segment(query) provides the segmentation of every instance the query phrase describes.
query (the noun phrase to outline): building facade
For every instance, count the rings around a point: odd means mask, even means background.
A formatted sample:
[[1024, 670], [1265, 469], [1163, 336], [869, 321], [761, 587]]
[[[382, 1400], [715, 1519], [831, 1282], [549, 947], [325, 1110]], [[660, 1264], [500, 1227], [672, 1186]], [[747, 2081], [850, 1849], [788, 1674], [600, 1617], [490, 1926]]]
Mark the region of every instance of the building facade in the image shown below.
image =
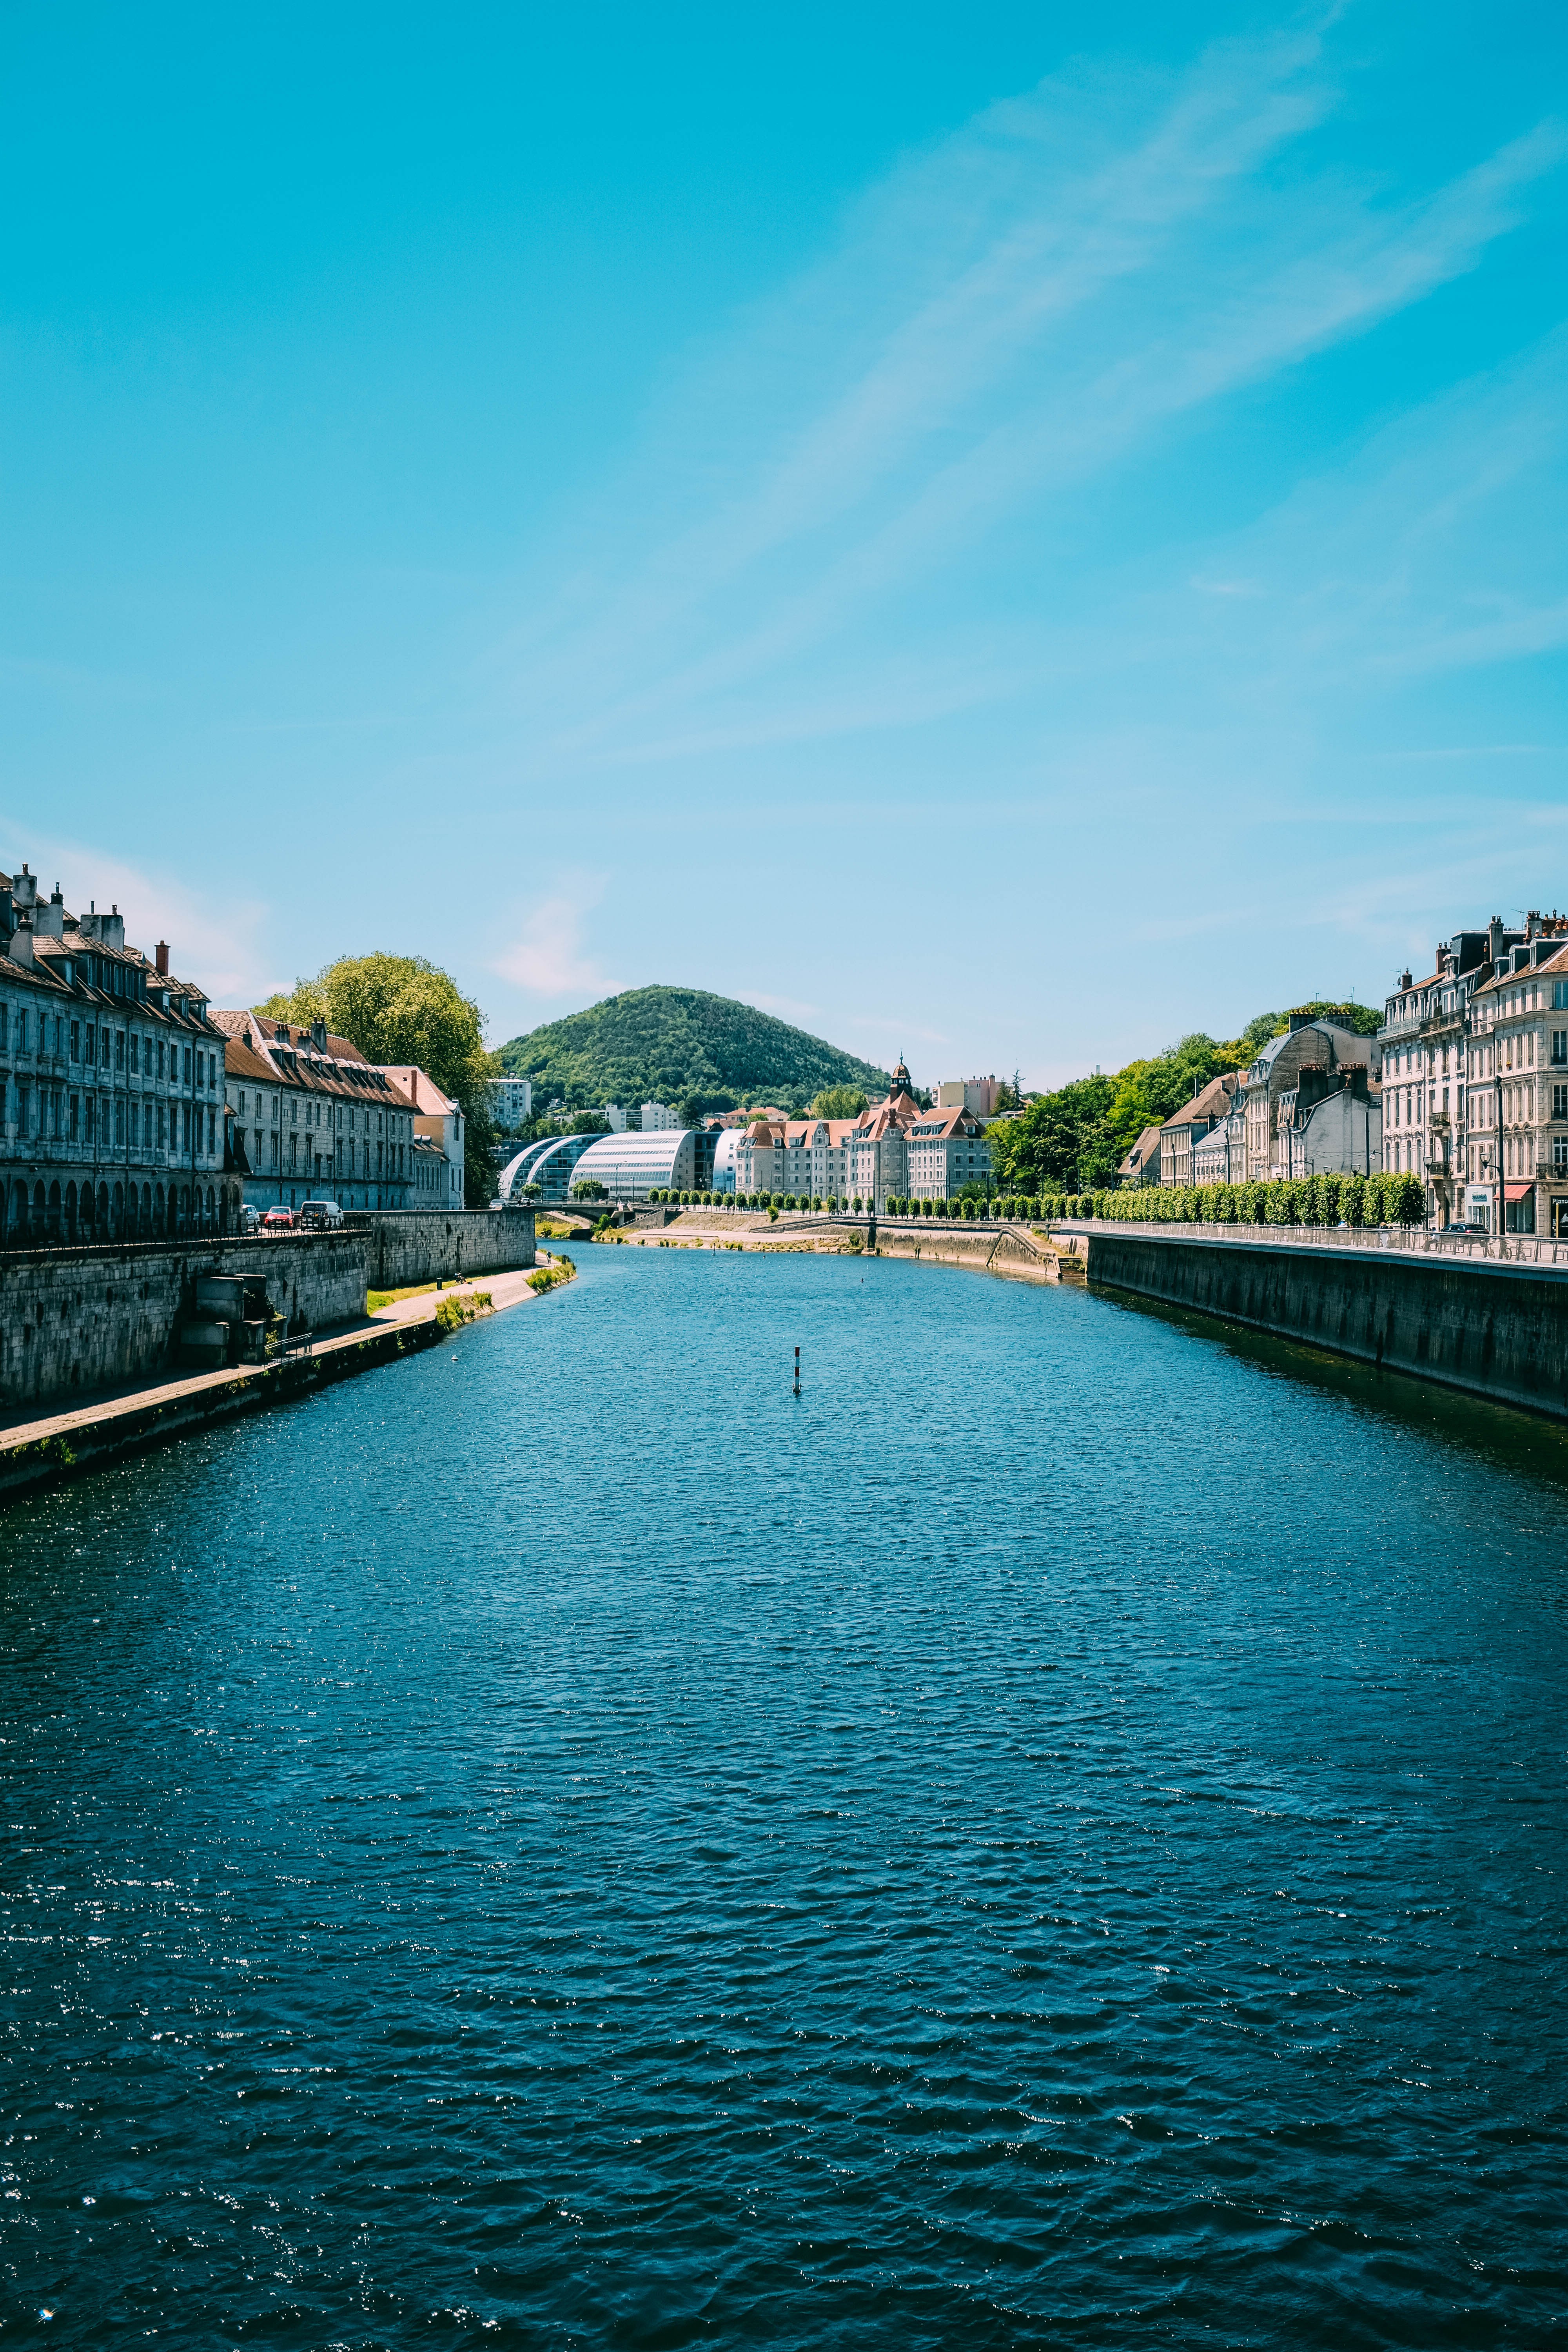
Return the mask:
[[426, 1181], [423, 1169], [416, 1177], [416, 1189], [421, 1195], [417, 1206], [431, 1205], [430, 1192], [439, 1194], [434, 1205], [459, 1209], [465, 1205], [465, 1119], [459, 1104], [447, 1096], [418, 1066], [375, 1066], [414, 1106], [414, 1132], [416, 1142], [435, 1144], [446, 1162], [445, 1177], [436, 1183]]
[[532, 1085], [528, 1079], [507, 1076], [492, 1082], [490, 1089], [492, 1114], [497, 1129], [502, 1133], [516, 1133], [531, 1117]]
[[981, 1118], [988, 1118], [995, 1113], [1000, 1089], [995, 1073], [984, 1076], [973, 1076], [969, 1079], [940, 1082], [936, 1093], [936, 1107], [944, 1109], [958, 1108], [965, 1110]]
[[740, 1194], [865, 1203], [881, 1214], [890, 1199], [955, 1199], [970, 1182], [989, 1192], [992, 1160], [984, 1125], [963, 1103], [924, 1109], [915, 1098], [908, 1068], [900, 1061], [889, 1096], [852, 1120], [760, 1118], [734, 1134], [734, 1188]]
[[226, 1163], [222, 1069], [225, 1039], [213, 1024], [205, 991], [171, 974], [167, 944], [160, 942], [153, 960], [127, 943], [120, 912], [71, 914], [58, 886], [47, 899], [26, 865], [17, 876], [0, 876], [0, 1191], [7, 1244], [142, 1238], [226, 1232], [237, 1224], [240, 1186]]
[[714, 1189], [713, 1175], [717, 1134], [704, 1129], [673, 1129], [629, 1130], [585, 1139], [588, 1148], [576, 1161], [572, 1175], [572, 1187], [590, 1181], [602, 1185], [608, 1202], [627, 1204], [647, 1200], [654, 1190], [707, 1192]]
[[398, 1210], [416, 1206], [414, 1164], [415, 1109], [412, 1100], [348, 1040], [327, 1031], [322, 1021], [307, 1029], [240, 1009], [211, 1015], [226, 1037], [225, 1073], [232, 1158], [248, 1206], [300, 1208], [307, 1199], [332, 1199], [344, 1208]]

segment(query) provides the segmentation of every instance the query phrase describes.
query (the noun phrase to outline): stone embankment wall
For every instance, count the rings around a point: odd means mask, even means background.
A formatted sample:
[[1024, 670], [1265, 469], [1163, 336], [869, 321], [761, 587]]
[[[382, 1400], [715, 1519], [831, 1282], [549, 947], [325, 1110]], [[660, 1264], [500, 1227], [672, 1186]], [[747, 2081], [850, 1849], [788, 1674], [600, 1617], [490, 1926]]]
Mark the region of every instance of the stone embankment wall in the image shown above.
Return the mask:
[[14, 1412], [166, 1372], [178, 1362], [180, 1328], [195, 1314], [195, 1282], [202, 1276], [225, 1273], [264, 1286], [270, 1306], [294, 1326], [320, 1331], [363, 1317], [367, 1287], [393, 1289], [535, 1264], [534, 1219], [531, 1211], [393, 1213], [320, 1234], [34, 1250], [0, 1256], [0, 1412]]
[[1568, 1420], [1568, 1272], [1393, 1252], [1215, 1242], [1097, 1232], [1089, 1229], [1089, 1281], [1201, 1312], [1559, 1419]]
[[1058, 1278], [1056, 1256], [1047, 1244], [1035, 1241], [1025, 1230], [984, 1224], [922, 1220], [903, 1222], [876, 1220], [874, 1243], [879, 1255], [985, 1271], [1022, 1280], [1053, 1281]]
[[0, 1261], [0, 1410], [11, 1412], [166, 1371], [176, 1360], [180, 1326], [194, 1313], [195, 1278], [220, 1271], [264, 1286], [275, 1311], [316, 1328], [363, 1315], [365, 1238], [342, 1232], [281, 1239], [47, 1249], [11, 1254]]
[[531, 1267], [535, 1264], [535, 1216], [532, 1209], [374, 1213], [352, 1221], [351, 1229], [364, 1233], [368, 1247], [366, 1265], [368, 1286], [380, 1290], [400, 1289], [428, 1281]]

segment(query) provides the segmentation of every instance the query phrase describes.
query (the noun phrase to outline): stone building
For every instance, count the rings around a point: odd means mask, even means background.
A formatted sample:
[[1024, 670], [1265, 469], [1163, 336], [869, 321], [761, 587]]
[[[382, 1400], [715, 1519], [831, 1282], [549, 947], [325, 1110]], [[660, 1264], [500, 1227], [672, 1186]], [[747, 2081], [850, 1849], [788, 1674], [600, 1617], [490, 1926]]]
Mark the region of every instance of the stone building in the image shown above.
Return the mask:
[[970, 1181], [989, 1190], [992, 1160], [983, 1123], [961, 1104], [923, 1109], [914, 1096], [910, 1073], [901, 1060], [894, 1071], [891, 1094], [851, 1120], [775, 1118], [754, 1119], [741, 1134], [733, 1151], [734, 1188], [739, 1193], [867, 1202], [880, 1214], [891, 1198], [954, 1198]]
[[76, 1242], [224, 1232], [237, 1223], [240, 1187], [226, 1162], [221, 1068], [224, 1041], [211, 1020], [205, 991], [170, 973], [168, 946], [161, 942], [153, 960], [127, 943], [120, 912], [71, 914], [58, 885], [47, 900], [26, 864], [17, 876], [0, 876], [0, 1199], [7, 1243]]
[[[828, 1120], [811, 1116], [797, 1119], [782, 1116], [756, 1120], [736, 1132], [736, 1140], [724, 1159], [733, 1169], [733, 1189], [741, 1194], [762, 1193], [800, 1198], [846, 1199], [850, 1186], [849, 1150], [858, 1122]], [[721, 1144], [715, 1143], [716, 1162]]]
[[415, 1106], [415, 1137], [436, 1144], [447, 1163], [445, 1180], [434, 1188], [440, 1196], [432, 1203], [429, 1198], [430, 1186], [416, 1183], [421, 1196], [419, 1204], [462, 1209], [465, 1196], [465, 1121], [459, 1104], [446, 1096], [424, 1070], [416, 1066], [376, 1066]]
[[1158, 1182], [1160, 1179], [1163, 1129], [1156, 1124], [1145, 1128], [1119, 1165], [1117, 1172], [1118, 1182], [1122, 1185]]
[[1411, 1062], [1416, 1118], [1424, 1117], [1425, 1171], [1432, 1213], [1497, 1228], [1500, 1189], [1504, 1231], [1568, 1236], [1568, 918], [1530, 912], [1522, 933], [1508, 930], [1496, 918], [1484, 934], [1460, 935], [1484, 951], [1464, 970], [1452, 951], [1439, 950], [1436, 972], [1418, 986], [1404, 986], [1389, 1002], [1391, 1019], [1408, 1040], [1397, 1049]]
[[1499, 1227], [1499, 1191], [1505, 1231], [1568, 1233], [1568, 918], [1531, 910], [1518, 929], [1495, 918], [1485, 929], [1457, 932], [1436, 948], [1433, 970], [1418, 981], [1407, 970], [1387, 999], [1380, 1037], [1384, 1078], [1383, 1164], [1386, 1171], [1421, 1177], [1432, 1221]]
[[370, 1065], [351, 1041], [328, 1032], [323, 1021], [308, 1029], [239, 1009], [211, 1015], [226, 1040], [225, 1061], [234, 1160], [248, 1205], [300, 1207], [307, 1199], [333, 1198], [344, 1208], [397, 1210], [427, 1204], [416, 1192], [414, 1164], [415, 1104], [384, 1072]]
[[[1241, 1103], [1246, 1123], [1246, 1170], [1231, 1181], [1271, 1181], [1303, 1172], [1310, 1160], [1312, 1172], [1367, 1173], [1377, 1169], [1382, 1143], [1381, 1046], [1331, 1016], [1293, 1011], [1288, 1030], [1266, 1043], [1242, 1076]], [[1331, 1095], [1348, 1087], [1363, 1110], [1342, 1108], [1316, 1125], [1310, 1146], [1301, 1139], [1304, 1124]], [[1341, 1134], [1349, 1158], [1335, 1162], [1330, 1138]]]
[[990, 1148], [984, 1126], [965, 1105], [940, 1106], [917, 1114], [905, 1131], [906, 1171], [900, 1187], [892, 1188], [892, 1196], [950, 1201], [958, 1197], [972, 1181], [989, 1192], [992, 1171]]
[[1243, 1181], [1236, 1176], [1201, 1178], [1194, 1171], [1194, 1148], [1231, 1114], [1242, 1084], [1240, 1073], [1224, 1073], [1199, 1089], [1191, 1100], [1163, 1121], [1160, 1133], [1159, 1166], [1161, 1184], [1187, 1187], [1204, 1181]]

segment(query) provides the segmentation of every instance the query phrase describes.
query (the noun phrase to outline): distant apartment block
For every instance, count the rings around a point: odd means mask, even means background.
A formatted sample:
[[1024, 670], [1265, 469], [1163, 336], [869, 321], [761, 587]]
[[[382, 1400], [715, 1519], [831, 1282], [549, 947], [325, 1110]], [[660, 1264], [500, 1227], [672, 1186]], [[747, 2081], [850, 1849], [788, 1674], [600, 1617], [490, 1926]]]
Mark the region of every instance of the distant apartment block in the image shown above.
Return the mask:
[[677, 1112], [670, 1107], [659, 1102], [646, 1102], [640, 1107], [641, 1128], [643, 1132], [655, 1132], [677, 1129], [679, 1125]]
[[504, 1133], [517, 1133], [531, 1116], [532, 1086], [528, 1079], [504, 1077], [492, 1082], [490, 1091], [493, 1115], [498, 1128]]
[[968, 1079], [940, 1082], [937, 1089], [936, 1107], [942, 1109], [959, 1108], [975, 1117], [987, 1118], [994, 1115], [999, 1093], [999, 1082], [994, 1073], [985, 1076], [973, 1076]]

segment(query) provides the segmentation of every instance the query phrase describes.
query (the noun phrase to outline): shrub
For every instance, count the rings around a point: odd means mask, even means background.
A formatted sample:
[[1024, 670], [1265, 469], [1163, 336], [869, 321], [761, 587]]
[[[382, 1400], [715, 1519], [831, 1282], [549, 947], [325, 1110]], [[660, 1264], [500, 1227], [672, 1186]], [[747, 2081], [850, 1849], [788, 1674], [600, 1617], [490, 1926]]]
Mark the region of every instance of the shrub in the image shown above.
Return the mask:
[[853, 1197], [852, 1205], [853, 1212], [858, 1214], [861, 1213], [863, 1204], [861, 1196], [857, 1195]]
[[767, 1212], [770, 1222], [776, 1223], [779, 1213], [779, 1210], [773, 1200], [770, 1199]]
[[1413, 1227], [1426, 1223], [1427, 1213], [1425, 1188], [1419, 1177], [1412, 1171], [1399, 1177], [1395, 1182], [1392, 1221], [1405, 1227]]

